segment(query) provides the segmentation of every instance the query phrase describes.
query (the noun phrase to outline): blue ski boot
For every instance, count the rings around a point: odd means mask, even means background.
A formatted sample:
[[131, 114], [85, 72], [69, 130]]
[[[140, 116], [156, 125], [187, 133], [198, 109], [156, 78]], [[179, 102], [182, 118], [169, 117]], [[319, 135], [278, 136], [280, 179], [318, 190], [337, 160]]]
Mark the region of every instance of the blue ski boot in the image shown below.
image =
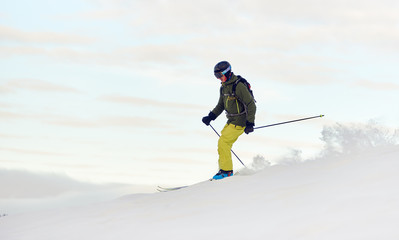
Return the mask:
[[233, 176], [233, 170], [229, 171], [225, 171], [221, 169], [220, 169], [218, 173], [217, 174], [213, 176], [213, 180], [219, 180], [224, 178], [227, 177]]

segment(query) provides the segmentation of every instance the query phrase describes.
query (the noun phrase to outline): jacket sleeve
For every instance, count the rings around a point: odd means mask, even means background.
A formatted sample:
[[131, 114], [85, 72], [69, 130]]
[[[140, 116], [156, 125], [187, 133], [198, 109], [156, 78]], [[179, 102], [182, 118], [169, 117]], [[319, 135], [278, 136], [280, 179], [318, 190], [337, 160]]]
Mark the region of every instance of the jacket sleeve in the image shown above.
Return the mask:
[[213, 112], [216, 116], [217, 117], [224, 111], [224, 107], [223, 96], [221, 92], [220, 95], [219, 100], [216, 106], [211, 112]]
[[255, 123], [255, 119], [256, 107], [255, 101], [252, 95], [244, 84], [240, 82], [237, 86], [236, 89], [236, 94], [238, 98], [242, 101], [242, 103], [246, 105], [247, 111], [247, 121], [253, 123]]

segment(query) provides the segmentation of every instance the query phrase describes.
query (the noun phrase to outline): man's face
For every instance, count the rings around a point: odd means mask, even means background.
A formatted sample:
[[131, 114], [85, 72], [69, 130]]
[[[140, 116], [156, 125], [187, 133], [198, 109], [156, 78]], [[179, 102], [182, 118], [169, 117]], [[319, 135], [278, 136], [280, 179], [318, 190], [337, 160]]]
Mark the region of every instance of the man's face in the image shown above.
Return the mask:
[[222, 75], [222, 77], [217, 79], [221, 80], [222, 83], [226, 82], [227, 78], [225, 75]]

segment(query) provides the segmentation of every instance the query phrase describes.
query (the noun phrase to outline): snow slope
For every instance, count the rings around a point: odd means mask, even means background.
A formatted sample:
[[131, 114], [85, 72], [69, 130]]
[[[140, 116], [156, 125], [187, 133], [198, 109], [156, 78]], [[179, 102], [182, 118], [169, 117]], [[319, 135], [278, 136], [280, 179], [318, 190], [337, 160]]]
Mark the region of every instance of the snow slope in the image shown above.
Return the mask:
[[[0, 218], [0, 239], [11, 240], [28, 240], [119, 239], [214, 239], [218, 238], [233, 239], [315, 239], [319, 240], [338, 239], [374, 239], [399, 239], [399, 231], [397, 227], [399, 220], [399, 146], [375, 137], [370, 141], [365, 137], [356, 137], [351, 133], [338, 128], [324, 130], [323, 137], [327, 146], [318, 158], [304, 162], [270, 166], [256, 173], [247, 175], [242, 174], [220, 181], [204, 182], [173, 192], [129, 195], [109, 202], [79, 207], [28, 214], [9, 216]], [[333, 139], [334, 144], [328, 142]]]

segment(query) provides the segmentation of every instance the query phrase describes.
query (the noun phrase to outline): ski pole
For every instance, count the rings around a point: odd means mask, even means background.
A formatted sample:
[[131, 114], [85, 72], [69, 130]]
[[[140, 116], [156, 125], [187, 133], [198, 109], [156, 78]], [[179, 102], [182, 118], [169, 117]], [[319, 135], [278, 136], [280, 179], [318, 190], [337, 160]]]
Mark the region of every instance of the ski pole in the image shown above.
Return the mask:
[[320, 115], [316, 116], [310, 117], [299, 119], [283, 122], [273, 124], [257, 127], [256, 127], [253, 129], [257, 129], [269, 127], [279, 125], [295, 122], [306, 120], [317, 118], [320, 118], [324, 116], [325, 115]]
[[[231, 148], [231, 151], [234, 155], [240, 162], [246, 169], [246, 166], [241, 160], [235, 153]], [[210, 123], [209, 125], [218, 136], [220, 137], [220, 135], [214, 128]]]

